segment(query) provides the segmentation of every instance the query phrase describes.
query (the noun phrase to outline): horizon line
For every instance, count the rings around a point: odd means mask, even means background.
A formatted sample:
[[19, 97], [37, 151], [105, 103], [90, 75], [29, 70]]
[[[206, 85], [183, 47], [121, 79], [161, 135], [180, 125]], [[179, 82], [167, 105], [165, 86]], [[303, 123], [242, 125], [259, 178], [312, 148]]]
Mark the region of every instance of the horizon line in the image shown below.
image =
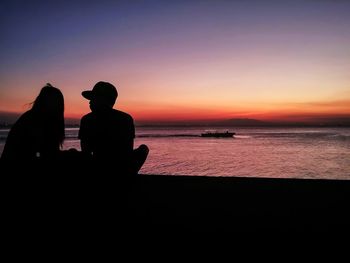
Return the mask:
[[[135, 125], [140, 126], [154, 126], [161, 125], [159, 126], [170, 125], [214, 125], [212, 124], [221, 125], [228, 125], [232, 124], [234, 125], [251, 126], [288, 125], [325, 125], [329, 124], [336, 125], [350, 125], [350, 114], [346, 113], [342, 114], [310, 114], [304, 113], [306, 114], [290, 115], [276, 117], [264, 118], [234, 116], [229, 117], [214, 118], [202, 119], [204, 118], [193, 119], [195, 118], [187, 119], [183, 118], [183, 119], [172, 118], [166, 119], [140, 119], [134, 118]], [[0, 110], [0, 125], [13, 125], [16, 121], [23, 113], [15, 112], [11, 112]], [[76, 124], [80, 121], [81, 117], [73, 117], [65, 116], [66, 124]], [[231, 122], [237, 122], [235, 123], [229, 123]]]

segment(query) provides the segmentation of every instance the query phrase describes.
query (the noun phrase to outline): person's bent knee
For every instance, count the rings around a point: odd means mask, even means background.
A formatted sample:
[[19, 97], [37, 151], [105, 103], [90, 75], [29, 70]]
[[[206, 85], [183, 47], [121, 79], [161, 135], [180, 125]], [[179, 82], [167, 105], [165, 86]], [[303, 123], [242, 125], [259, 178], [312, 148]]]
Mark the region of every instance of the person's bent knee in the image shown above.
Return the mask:
[[139, 150], [148, 154], [149, 152], [149, 147], [147, 145], [143, 144], [139, 146]]

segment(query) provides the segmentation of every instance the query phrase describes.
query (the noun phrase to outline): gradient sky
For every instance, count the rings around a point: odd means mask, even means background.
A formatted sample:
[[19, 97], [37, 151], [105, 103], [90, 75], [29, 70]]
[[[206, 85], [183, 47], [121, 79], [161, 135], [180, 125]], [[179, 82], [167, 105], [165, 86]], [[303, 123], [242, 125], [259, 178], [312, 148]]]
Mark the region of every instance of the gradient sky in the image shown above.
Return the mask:
[[99, 80], [109, 81], [118, 88], [119, 97], [115, 107], [131, 113], [136, 120], [184, 120], [234, 118], [239, 117], [263, 119], [276, 119], [290, 121], [324, 118], [350, 117], [350, 1], [343, 0], [241, 1], [102, 1], [20, 1], [12, 0], [0, 2], [0, 111], [22, 112], [28, 108], [27, 103], [33, 101], [43, 85], [48, 82], [61, 89], [65, 97], [67, 117], [80, 117], [89, 111], [88, 102], [81, 97], [81, 91], [91, 88]]

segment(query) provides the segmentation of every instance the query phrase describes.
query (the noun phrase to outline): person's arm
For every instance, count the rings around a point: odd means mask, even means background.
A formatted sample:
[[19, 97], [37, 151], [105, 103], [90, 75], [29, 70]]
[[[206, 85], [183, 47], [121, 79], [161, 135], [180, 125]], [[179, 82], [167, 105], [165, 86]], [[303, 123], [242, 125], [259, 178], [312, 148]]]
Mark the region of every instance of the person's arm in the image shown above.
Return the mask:
[[20, 138], [18, 138], [18, 131], [17, 126], [18, 124], [16, 123], [11, 129], [8, 134], [4, 147], [1, 157], [2, 160], [5, 161], [3, 160], [9, 161], [7, 160], [13, 161], [20, 153], [21, 155], [20, 142]]
[[123, 153], [126, 158], [129, 158], [131, 155], [133, 151], [134, 145], [135, 131], [133, 119], [131, 116], [127, 116], [127, 117], [124, 121], [124, 129], [122, 139], [120, 142], [121, 147], [119, 149], [119, 153]]
[[131, 152], [133, 151], [134, 147], [135, 130], [134, 122], [132, 117], [130, 117], [130, 132], [129, 136], [130, 135], [128, 148], [129, 148]]
[[28, 114], [26, 113], [25, 113], [17, 120], [10, 130], [7, 137], [1, 157], [2, 160], [11, 161], [18, 159], [23, 159], [28, 158], [28, 147], [25, 147], [25, 143], [29, 141], [29, 139], [25, 136], [29, 134], [28, 133], [25, 128], [28, 126], [26, 122]]
[[88, 154], [92, 154], [92, 150], [88, 141], [86, 133], [87, 133], [86, 128], [86, 124], [84, 118], [82, 118], [80, 125], [79, 133], [78, 137], [80, 140], [81, 151], [84, 153]]
[[82, 152], [90, 154], [92, 154], [92, 151], [90, 147], [89, 146], [88, 142], [86, 140], [82, 139], [81, 138], [80, 143]]

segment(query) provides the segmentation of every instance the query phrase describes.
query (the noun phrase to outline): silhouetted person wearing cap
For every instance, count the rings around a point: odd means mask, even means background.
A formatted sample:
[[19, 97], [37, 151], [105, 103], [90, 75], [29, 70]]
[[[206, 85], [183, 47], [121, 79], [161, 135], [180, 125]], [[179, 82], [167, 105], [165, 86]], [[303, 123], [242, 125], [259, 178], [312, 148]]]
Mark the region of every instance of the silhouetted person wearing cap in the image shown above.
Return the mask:
[[96, 83], [92, 90], [82, 92], [82, 96], [90, 101], [90, 105], [91, 113], [82, 117], [79, 132], [79, 138], [81, 142], [81, 146], [82, 152], [86, 153], [92, 156], [95, 161], [99, 164], [106, 164], [109, 168], [114, 167], [116, 171], [137, 174], [141, 168], [147, 157], [149, 151], [147, 145], [142, 145], [138, 148], [134, 150], [134, 146], [135, 130], [133, 118], [128, 114], [113, 108], [118, 95], [116, 88], [111, 83], [101, 81]]

